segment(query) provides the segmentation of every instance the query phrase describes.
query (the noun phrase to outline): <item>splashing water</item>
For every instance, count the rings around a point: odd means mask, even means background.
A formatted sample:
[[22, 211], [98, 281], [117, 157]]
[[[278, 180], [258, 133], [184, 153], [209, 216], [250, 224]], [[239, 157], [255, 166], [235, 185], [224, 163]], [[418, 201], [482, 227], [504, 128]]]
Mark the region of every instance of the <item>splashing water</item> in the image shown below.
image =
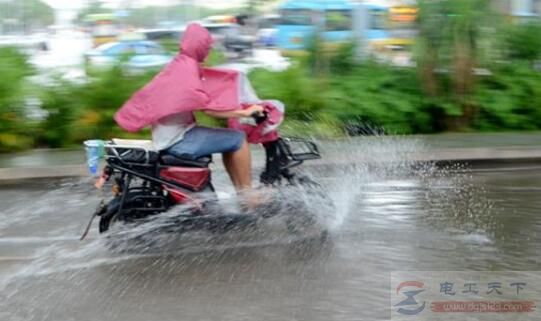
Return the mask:
[[[83, 270], [102, 265], [113, 265], [125, 260], [166, 254], [265, 246], [277, 244], [292, 243], [287, 224], [282, 219], [296, 209], [300, 201], [327, 231], [338, 235], [359, 206], [385, 206], [372, 203], [370, 195], [378, 185], [398, 177], [412, 177], [425, 193], [420, 206], [435, 208], [426, 219], [428, 223], [436, 226], [443, 223], [463, 228], [466, 220], [468, 231], [490, 230], [490, 223], [483, 214], [491, 209], [491, 205], [475, 196], [467, 174], [454, 174], [464, 168], [439, 168], [432, 163], [418, 164], [419, 155], [428, 152], [421, 141], [413, 138], [377, 137], [350, 138], [337, 142], [322, 141], [323, 160], [304, 166], [304, 173], [322, 185], [326, 198], [310, 189], [284, 189], [272, 195], [282, 206], [283, 216], [277, 215], [277, 219], [269, 219], [264, 231], [232, 231], [219, 236], [201, 232], [188, 233], [181, 236], [158, 232], [175, 226], [174, 217], [186, 209], [180, 207], [138, 225], [119, 227], [113, 230], [108, 237], [98, 236], [94, 231], [90, 240], [80, 243], [76, 241], [87, 217], [99, 201], [89, 187], [90, 183], [87, 179], [80, 182], [66, 181], [50, 185], [47, 192], [36, 191], [31, 203], [15, 202], [5, 210], [4, 220], [0, 221], [0, 231], [5, 243], [9, 240], [24, 243], [26, 237], [8, 235], [12, 229], [43, 229], [45, 234], [34, 241], [49, 240], [32, 254], [27, 262], [17, 265], [15, 269], [0, 278], [0, 290], [7, 290], [12, 283], [25, 278], [77, 270]], [[117, 236], [131, 241], [137, 240], [141, 245], [135, 253], [125, 252], [121, 245], [120, 251], [111, 251], [109, 242]], [[441, 218], [446, 210], [454, 211], [453, 217]], [[395, 184], [393, 188], [406, 189], [412, 187]], [[12, 287], [8, 295], [15, 295], [17, 289]], [[68, 220], [61, 210], [72, 215]], [[446, 204], [434, 204], [435, 200]], [[224, 207], [235, 207], [229, 203]], [[461, 207], [455, 205], [462, 202]]]

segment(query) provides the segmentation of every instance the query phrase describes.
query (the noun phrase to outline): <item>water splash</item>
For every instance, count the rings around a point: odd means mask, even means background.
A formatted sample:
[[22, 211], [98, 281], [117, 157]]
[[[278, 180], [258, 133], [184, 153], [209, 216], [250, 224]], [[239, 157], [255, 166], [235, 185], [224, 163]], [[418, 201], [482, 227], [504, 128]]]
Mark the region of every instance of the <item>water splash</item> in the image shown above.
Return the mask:
[[[304, 237], [303, 222], [294, 222], [294, 228], [299, 232], [291, 237], [291, 224], [286, 219], [302, 203], [323, 227], [338, 235], [351, 217], [359, 214], [358, 208], [364, 206], [378, 206], [382, 209], [385, 204], [377, 204], [371, 195], [379, 184], [386, 184], [386, 190], [411, 188], [425, 192], [418, 205], [430, 209], [425, 219], [427, 223], [439, 228], [457, 227], [462, 233], [471, 231], [484, 236], [483, 231], [490, 229], [490, 221], [484, 213], [491, 210], [490, 204], [479, 200], [479, 193], [470, 182], [470, 176], [460, 167], [441, 168], [430, 162], [418, 163], [419, 155], [430, 153], [422, 141], [416, 138], [393, 136], [372, 136], [366, 137], [347, 138], [341, 141], [320, 141], [324, 161], [304, 165], [303, 174], [322, 184], [322, 189], [285, 188], [277, 191], [273, 196], [276, 202], [283, 205], [278, 209], [283, 213], [267, 221], [263, 229], [256, 232], [247, 230], [233, 230], [218, 236], [202, 232], [185, 233], [181, 236], [160, 231], [177, 228], [179, 222], [174, 218], [187, 209], [180, 207], [135, 226], [122, 226], [112, 231], [109, 238], [99, 237], [94, 233], [91, 240], [84, 243], [69, 240], [79, 235], [86, 218], [97, 204], [98, 198], [92, 194], [88, 181], [77, 182], [65, 181], [49, 187], [49, 191], [39, 195], [34, 202], [21, 206], [20, 202], [10, 208], [11, 217], [1, 222], [0, 231], [27, 224], [44, 223], [51, 220], [64, 224], [55, 224], [44, 236], [34, 236], [25, 240], [32, 243], [38, 239], [50, 242], [33, 253], [28, 264], [23, 264], [0, 280], [0, 290], [12, 282], [29, 277], [90, 268], [136, 258], [166, 254], [265, 246], [280, 244], [289, 244]], [[65, 216], [57, 212], [59, 201], [76, 214], [66, 225]], [[110, 251], [110, 239], [124, 239], [126, 244], [116, 245], [116, 251]], [[235, 208], [235, 198], [221, 199], [226, 208]], [[396, 179], [413, 178], [414, 186], [401, 185]], [[0, 239], [4, 242], [25, 242], [23, 237]], [[140, 244], [135, 252], [129, 251], [134, 243]], [[386, 198], [378, 197], [383, 203]]]
[[[373, 135], [366, 137], [348, 137], [338, 143], [334, 140], [330, 142], [321, 141], [325, 163], [311, 172], [319, 173], [325, 167], [323, 180], [336, 208], [334, 219], [329, 227], [334, 230], [339, 230], [347, 220], [349, 215], [353, 214], [353, 210], [363, 206], [365, 198], [381, 185], [387, 190], [409, 190], [422, 191], [422, 195], [416, 195], [418, 205], [427, 222], [443, 230], [447, 228], [459, 228], [465, 233], [484, 231], [488, 235], [495, 228], [493, 216], [488, 214], [494, 211], [493, 203], [486, 198], [486, 192], [483, 187], [475, 184], [472, 174], [467, 166], [460, 163], [442, 166], [431, 160], [438, 158], [433, 152], [421, 139], [414, 137]], [[385, 203], [385, 198], [381, 194], [378, 199]]]

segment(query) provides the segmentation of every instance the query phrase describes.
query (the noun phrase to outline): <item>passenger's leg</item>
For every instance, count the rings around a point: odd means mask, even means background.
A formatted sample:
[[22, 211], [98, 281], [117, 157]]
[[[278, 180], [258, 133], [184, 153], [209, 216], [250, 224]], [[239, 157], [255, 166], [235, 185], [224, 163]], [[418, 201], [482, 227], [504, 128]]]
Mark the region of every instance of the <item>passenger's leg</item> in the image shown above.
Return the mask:
[[226, 169], [237, 192], [242, 192], [251, 189], [251, 156], [248, 143], [245, 139], [241, 147], [241, 148], [236, 151], [223, 153], [223, 162]]

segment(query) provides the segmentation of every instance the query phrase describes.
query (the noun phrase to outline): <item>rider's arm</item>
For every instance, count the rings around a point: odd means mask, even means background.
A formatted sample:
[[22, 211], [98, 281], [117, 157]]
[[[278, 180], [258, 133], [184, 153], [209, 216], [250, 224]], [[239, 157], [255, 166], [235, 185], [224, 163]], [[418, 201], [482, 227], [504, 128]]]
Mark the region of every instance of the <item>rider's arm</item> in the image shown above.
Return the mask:
[[203, 111], [210, 116], [217, 118], [222, 118], [226, 119], [233, 118], [250, 117], [254, 112], [259, 112], [259, 113], [263, 111], [263, 107], [259, 105], [253, 105], [249, 107], [249, 108], [241, 110], [225, 111], [222, 112], [206, 110], [207, 111]]

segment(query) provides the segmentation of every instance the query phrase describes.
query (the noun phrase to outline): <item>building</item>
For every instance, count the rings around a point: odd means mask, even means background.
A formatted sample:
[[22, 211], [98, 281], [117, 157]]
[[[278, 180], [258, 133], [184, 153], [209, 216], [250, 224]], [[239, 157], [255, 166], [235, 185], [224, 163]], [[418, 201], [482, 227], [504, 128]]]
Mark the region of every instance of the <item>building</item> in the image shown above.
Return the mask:
[[493, 0], [493, 7], [499, 12], [506, 15], [518, 17], [541, 17], [541, 0]]

